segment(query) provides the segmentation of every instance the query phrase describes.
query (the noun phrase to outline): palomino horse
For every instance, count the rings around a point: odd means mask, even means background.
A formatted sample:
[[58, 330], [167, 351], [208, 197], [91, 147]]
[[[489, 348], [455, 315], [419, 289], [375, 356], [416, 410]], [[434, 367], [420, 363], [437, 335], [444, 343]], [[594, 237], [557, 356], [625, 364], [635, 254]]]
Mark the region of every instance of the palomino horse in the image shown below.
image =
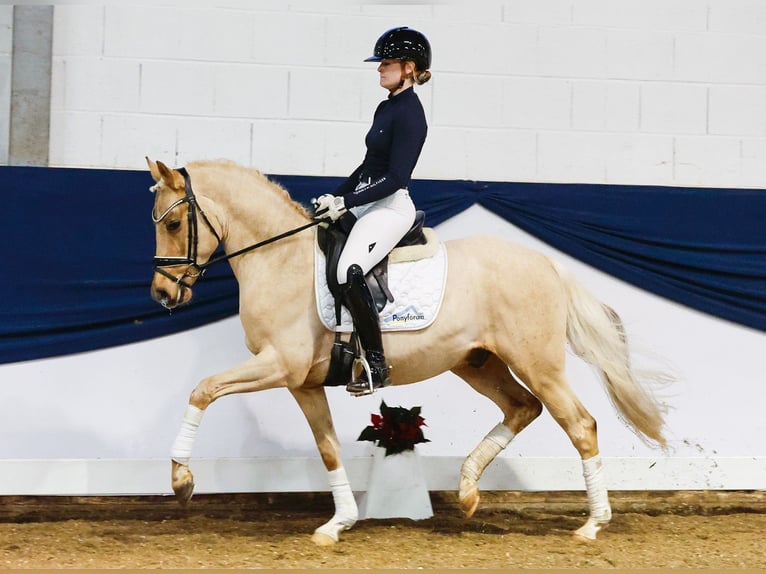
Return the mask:
[[[459, 498], [461, 508], [470, 518], [479, 503], [478, 481], [486, 467], [546, 406], [581, 456], [590, 516], [575, 535], [592, 540], [612, 517], [602, 473], [595, 421], [576, 397], [565, 376], [565, 356], [567, 341], [576, 354], [599, 370], [608, 393], [624, 421], [648, 442], [663, 445], [663, 408], [650, 391], [651, 378], [642, 380], [632, 371], [622, 323], [615, 312], [595, 299], [558, 264], [540, 253], [492, 236], [478, 236], [445, 242], [450, 271], [441, 310], [432, 325], [418, 331], [384, 333], [384, 343], [394, 385], [414, 383], [450, 370], [495, 403], [503, 413], [502, 421], [489, 431], [461, 467]], [[200, 381], [191, 393], [184, 419], [172, 449], [172, 487], [183, 505], [190, 499], [195, 484], [188, 465], [192, 446], [203, 412], [216, 400], [226, 395], [284, 387], [294, 396], [309, 423], [327, 472], [336, 510], [331, 520], [316, 529], [312, 538], [316, 544], [332, 544], [358, 520], [357, 507], [347, 479], [323, 384], [335, 335], [322, 324], [315, 307], [314, 274], [315, 233], [311, 216], [280, 187], [256, 170], [223, 161], [190, 162], [187, 170], [175, 170], [147, 158], [156, 193], [153, 216], [156, 228], [157, 252], [151, 297], [169, 309], [190, 302], [193, 285], [220, 242], [240, 287], [240, 317], [252, 357], [242, 364]], [[287, 235], [285, 231], [306, 228], [301, 232]]]

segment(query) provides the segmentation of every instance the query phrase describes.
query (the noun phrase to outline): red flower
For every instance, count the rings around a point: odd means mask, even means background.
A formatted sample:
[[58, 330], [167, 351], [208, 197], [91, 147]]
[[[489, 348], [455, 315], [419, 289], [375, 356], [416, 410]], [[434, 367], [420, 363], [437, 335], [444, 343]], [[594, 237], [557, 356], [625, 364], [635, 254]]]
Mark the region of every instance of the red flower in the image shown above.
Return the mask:
[[364, 429], [357, 440], [365, 440], [373, 442], [377, 445], [386, 449], [386, 456], [402, 452], [406, 450], [413, 450], [416, 443], [431, 442], [424, 437], [421, 426], [425, 426], [425, 421], [420, 415], [421, 407], [415, 407], [408, 409], [401, 407], [388, 407], [383, 400], [380, 408], [381, 414], [371, 414], [371, 425]]

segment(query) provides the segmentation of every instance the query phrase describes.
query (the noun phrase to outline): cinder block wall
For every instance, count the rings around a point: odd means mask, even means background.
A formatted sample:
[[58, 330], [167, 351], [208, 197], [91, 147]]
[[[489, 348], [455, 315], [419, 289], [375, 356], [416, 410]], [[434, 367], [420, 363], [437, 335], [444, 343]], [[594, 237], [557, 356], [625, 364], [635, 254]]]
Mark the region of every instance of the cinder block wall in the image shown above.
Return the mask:
[[196, 158], [229, 158], [275, 174], [346, 175], [362, 160], [364, 136], [376, 105], [387, 94], [378, 86], [375, 65], [363, 63], [380, 32], [395, 25], [410, 25], [428, 34], [434, 48], [433, 80], [417, 90], [429, 115], [430, 135], [415, 174], [417, 178], [739, 187], [762, 187], [766, 179], [766, 1], [754, 0], [515, 0], [408, 5], [263, 1], [252, 3], [220, 0], [186, 5], [59, 5], [55, 8], [50, 161], [52, 165], [142, 169], [145, 154], [177, 165]]

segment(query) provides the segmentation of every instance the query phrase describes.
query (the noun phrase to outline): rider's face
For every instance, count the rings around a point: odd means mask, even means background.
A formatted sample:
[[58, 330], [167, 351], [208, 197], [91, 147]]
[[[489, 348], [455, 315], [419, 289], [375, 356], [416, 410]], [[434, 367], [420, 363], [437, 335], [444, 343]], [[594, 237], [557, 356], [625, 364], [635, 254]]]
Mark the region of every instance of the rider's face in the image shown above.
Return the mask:
[[[382, 59], [377, 69], [380, 75], [380, 86], [390, 91], [395, 90], [398, 88], [402, 78], [402, 61], [398, 59]], [[409, 62], [405, 62], [405, 66], [412, 64]]]

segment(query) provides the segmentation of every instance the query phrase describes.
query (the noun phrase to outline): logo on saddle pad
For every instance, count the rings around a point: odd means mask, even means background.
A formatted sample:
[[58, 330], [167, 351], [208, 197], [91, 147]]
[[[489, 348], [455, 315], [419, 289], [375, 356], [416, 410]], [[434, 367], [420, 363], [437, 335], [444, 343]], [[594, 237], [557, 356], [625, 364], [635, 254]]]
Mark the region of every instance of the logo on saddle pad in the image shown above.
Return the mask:
[[[381, 331], [417, 330], [427, 327], [435, 320], [442, 302], [447, 274], [447, 262], [446, 251], [442, 243], [439, 242], [434, 254], [423, 259], [401, 261], [396, 256], [397, 249], [390, 256], [388, 270], [388, 284], [395, 301], [387, 303], [380, 313]], [[317, 246], [315, 252], [315, 286], [317, 311], [324, 325], [331, 330], [336, 330], [334, 299], [327, 285], [324, 255]], [[350, 313], [342, 307], [340, 332], [351, 332], [353, 327]]]
[[382, 320], [385, 323], [391, 323], [396, 324], [401, 323], [405, 323], [409, 321], [425, 321], [425, 314], [413, 305], [410, 305], [400, 313], [394, 313]]

